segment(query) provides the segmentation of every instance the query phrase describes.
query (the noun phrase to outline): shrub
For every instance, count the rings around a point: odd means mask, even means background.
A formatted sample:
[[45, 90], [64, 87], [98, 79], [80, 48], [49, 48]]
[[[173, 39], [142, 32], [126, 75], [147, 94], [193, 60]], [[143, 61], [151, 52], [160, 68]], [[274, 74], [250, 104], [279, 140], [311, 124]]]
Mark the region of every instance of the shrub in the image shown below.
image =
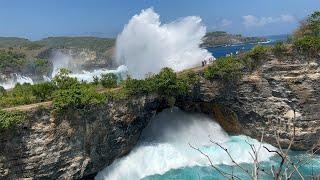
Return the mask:
[[103, 87], [108, 88], [113, 88], [117, 87], [117, 79], [118, 79], [116, 74], [110, 73], [105, 74], [101, 75], [101, 77], [100, 81]]
[[23, 67], [26, 63], [25, 55], [23, 54], [18, 53], [10, 51], [6, 51], [0, 50], [0, 72], [6, 73], [19, 72], [23, 69]]
[[106, 101], [106, 97], [102, 94], [98, 93], [92, 88], [78, 84], [78, 85], [73, 86], [68, 89], [60, 89], [55, 92], [53, 96], [53, 105], [54, 109], [58, 111], [62, 111], [65, 107], [70, 107], [70, 106], [74, 108], [81, 109], [88, 105], [97, 104], [98, 104], [102, 103]]
[[29, 104], [35, 102], [36, 99], [32, 92], [32, 85], [27, 83], [23, 84], [22, 85], [18, 83], [12, 90], [7, 92], [5, 95], [0, 97], [0, 107], [7, 107], [17, 105]]
[[45, 83], [40, 83], [32, 86], [32, 91], [33, 95], [37, 98], [38, 101], [43, 101], [50, 100], [52, 97], [53, 92], [57, 89], [57, 88], [54, 83], [50, 82], [43, 82]]
[[133, 79], [129, 76], [123, 83], [123, 87], [128, 95], [136, 95], [143, 94], [151, 92], [155, 92], [157, 88], [156, 87], [154, 80], [153, 82], [153, 77], [148, 78], [145, 80], [141, 80]]
[[178, 89], [180, 90], [179, 94], [184, 95], [186, 94], [193, 84], [194, 85], [198, 80], [199, 82], [199, 76], [195, 73], [190, 71], [179, 75], [178, 78], [178, 83], [177, 81]]
[[308, 17], [307, 19], [301, 22], [300, 26], [296, 31], [294, 34], [294, 38], [297, 39], [303, 38], [303, 37], [307, 36], [316, 37], [320, 37], [320, 11], [317, 11], [315, 12], [309, 16]]
[[226, 57], [220, 58], [213, 63], [212, 65], [205, 69], [204, 74], [204, 75], [207, 79], [220, 78], [221, 78], [226, 81], [236, 81], [240, 79], [242, 75], [242, 71], [243, 65], [237, 60], [232, 56], [228, 57]]
[[163, 68], [160, 72], [159, 74], [155, 75], [153, 79], [154, 79], [157, 90], [159, 94], [168, 95], [173, 95], [177, 93], [178, 93], [179, 90], [177, 84], [177, 76], [172, 69], [168, 68]]
[[0, 86], [0, 97], [5, 95], [6, 93], [6, 89], [5, 91], [4, 87]]
[[275, 55], [279, 57], [281, 57], [285, 55], [287, 50], [285, 46], [282, 42], [278, 42], [272, 47], [272, 51], [274, 54]]
[[241, 61], [245, 68], [249, 70], [249, 71], [253, 71], [254, 70], [262, 64], [263, 60], [266, 60], [268, 56], [267, 57], [268, 47], [259, 45], [257, 46], [255, 46], [252, 50], [248, 52], [242, 57], [240, 61]]
[[268, 47], [259, 45], [257, 46], [255, 46], [252, 50], [248, 52], [248, 56], [256, 61], [260, 61], [266, 58], [267, 57]]
[[8, 112], [0, 110], [0, 131], [2, 131], [10, 128], [21, 123], [25, 120], [26, 116], [24, 113], [20, 112]]
[[93, 83], [94, 85], [98, 85], [99, 83], [99, 77], [97, 76], [93, 76]]
[[158, 74], [150, 76], [144, 80], [139, 80], [130, 78], [129, 76], [124, 82], [123, 87], [127, 94], [129, 95], [133, 95], [151, 93], [157, 93], [165, 97], [172, 97], [185, 94], [188, 90], [190, 84], [194, 81], [195, 81], [196, 75], [191, 73], [189, 74], [184, 75], [180, 77], [177, 77], [177, 75], [172, 69], [168, 68], [163, 68]]
[[320, 50], [320, 38], [309, 36], [305, 36], [305, 37], [295, 40], [294, 45], [294, 46], [299, 53], [301, 53], [306, 56], [311, 57], [315, 57], [319, 54]]
[[60, 71], [53, 79], [53, 83], [55, 83], [55, 85], [56, 85], [58, 89], [67, 89], [73, 87], [71, 86], [75, 86], [79, 84], [79, 83], [76, 78], [70, 77], [69, 78], [70, 71], [66, 69], [60, 69]]

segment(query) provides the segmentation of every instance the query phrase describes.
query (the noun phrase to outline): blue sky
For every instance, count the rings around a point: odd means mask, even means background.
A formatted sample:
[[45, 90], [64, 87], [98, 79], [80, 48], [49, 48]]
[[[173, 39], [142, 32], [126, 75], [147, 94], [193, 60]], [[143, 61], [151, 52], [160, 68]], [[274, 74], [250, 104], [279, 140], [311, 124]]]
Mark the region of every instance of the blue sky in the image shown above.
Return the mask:
[[200, 16], [207, 27], [207, 31], [216, 30], [224, 30], [234, 33], [240, 33], [246, 35], [268, 35], [290, 33], [298, 26], [298, 22], [317, 9], [320, 10], [320, 0], [0, 0], [0, 36], [14, 36], [38, 39], [49, 36], [77, 35], [87, 35], [111, 37], [115, 37], [132, 16], [138, 13], [143, 9], [153, 7], [156, 12], [160, 14], [162, 23], [169, 22], [182, 17], [193, 15]]

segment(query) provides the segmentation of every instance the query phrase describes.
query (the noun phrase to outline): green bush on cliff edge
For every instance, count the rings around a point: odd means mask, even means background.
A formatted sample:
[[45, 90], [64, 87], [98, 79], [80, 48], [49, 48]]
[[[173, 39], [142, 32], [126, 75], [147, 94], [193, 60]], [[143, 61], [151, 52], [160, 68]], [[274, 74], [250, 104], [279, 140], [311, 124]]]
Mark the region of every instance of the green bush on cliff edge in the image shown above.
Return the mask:
[[0, 111], [0, 131], [2, 131], [10, 128], [16, 125], [20, 124], [25, 120], [26, 116], [24, 113], [20, 112], [9, 112], [1, 110]]

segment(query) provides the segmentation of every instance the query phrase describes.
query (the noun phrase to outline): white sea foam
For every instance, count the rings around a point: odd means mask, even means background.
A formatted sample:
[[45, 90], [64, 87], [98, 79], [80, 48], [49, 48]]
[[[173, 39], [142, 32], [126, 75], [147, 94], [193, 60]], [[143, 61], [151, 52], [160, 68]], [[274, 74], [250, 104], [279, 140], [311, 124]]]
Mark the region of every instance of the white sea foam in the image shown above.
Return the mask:
[[[162, 112], [152, 119], [150, 123], [143, 132], [138, 145], [132, 151], [129, 155], [117, 160], [111, 165], [99, 173], [96, 177], [97, 180], [107, 179], [110, 180], [134, 180], [139, 179], [156, 174], [163, 174], [172, 169], [190, 166], [208, 166], [208, 161], [200, 153], [189, 147], [188, 143], [200, 148], [210, 156], [214, 164], [221, 164], [232, 165], [232, 161], [223, 150], [210, 142], [208, 136], [215, 141], [218, 142], [228, 149], [237, 162], [242, 163], [251, 163], [252, 159], [249, 154], [250, 148], [246, 141], [258, 147], [260, 143], [257, 141], [245, 136], [228, 136], [226, 132], [215, 122], [207, 116], [200, 114], [192, 114], [183, 112], [178, 109], [172, 111], [168, 109]], [[267, 160], [273, 155], [262, 148], [259, 155], [259, 161]], [[271, 149], [274, 149], [271, 145], [264, 144]]]
[[202, 23], [200, 17], [193, 16], [182, 18], [166, 24], [162, 24], [160, 21], [160, 16], [150, 8], [145, 10], [142, 10], [140, 14], [133, 16], [117, 39], [116, 48], [116, 59], [118, 63], [127, 66], [130, 74], [135, 78], [144, 78], [146, 74], [153, 73], [157, 73], [164, 67], [169, 67], [177, 71], [196, 66], [200, 66], [202, 60], [207, 59], [213, 56], [206, 50], [198, 47], [202, 38], [206, 32], [206, 28]]
[[24, 76], [17, 74], [12, 74], [10, 78], [7, 80], [3, 82], [0, 82], [0, 86], [1, 86], [5, 89], [11, 89], [18, 83], [22, 84], [27, 83], [33, 84], [34, 83], [32, 79], [29, 77]]

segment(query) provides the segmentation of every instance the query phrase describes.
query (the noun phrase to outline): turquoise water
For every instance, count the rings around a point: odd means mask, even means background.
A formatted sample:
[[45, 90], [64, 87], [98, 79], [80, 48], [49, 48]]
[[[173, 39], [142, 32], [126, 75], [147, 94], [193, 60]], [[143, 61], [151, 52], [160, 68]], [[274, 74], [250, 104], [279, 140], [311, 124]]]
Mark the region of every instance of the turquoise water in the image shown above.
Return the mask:
[[[205, 166], [194, 166], [192, 167], [187, 167], [171, 170], [162, 175], [153, 175], [143, 178], [143, 180], [166, 180], [170, 179], [179, 180], [190, 180], [199, 179], [203, 180], [222, 179], [227, 179], [211, 167]], [[300, 172], [305, 179], [312, 179], [314, 173], [319, 175], [320, 171], [320, 157], [319, 155], [312, 158], [303, 152], [291, 152], [291, 157], [297, 161], [299, 159], [310, 159], [310, 161], [298, 168]], [[229, 173], [233, 172], [235, 176], [236, 176], [242, 179], [250, 179], [249, 176], [242, 171], [236, 166], [218, 165], [217, 167]], [[274, 156], [268, 161], [262, 162], [261, 166], [265, 169], [270, 169], [271, 165], [275, 165], [279, 164], [279, 159]], [[268, 175], [261, 173], [259, 177], [267, 180], [272, 178]], [[246, 169], [251, 170], [252, 164], [242, 164], [240, 165], [246, 168]], [[292, 179], [301, 179], [296, 172]]]
[[[259, 43], [244, 43], [242, 44], [228, 45], [215, 47], [211, 48], [207, 48], [207, 49], [213, 56], [217, 58], [226, 56], [226, 55], [231, 53], [236, 54], [236, 52], [243, 52], [247, 51], [251, 49]], [[269, 40], [267, 42], [261, 43], [259, 44], [264, 45], [272, 45], [276, 43], [277, 42], [286, 41], [288, 37], [287, 35], [279, 35], [275, 36], [271, 36], [265, 37]]]
[[[126, 156], [117, 160], [111, 165], [107, 167], [96, 176], [96, 180], [137, 180], [141, 179], [148, 180], [156, 180], [179, 179], [183, 180], [194, 179], [226, 179], [210, 167], [207, 159], [197, 151], [191, 148], [189, 144], [196, 147], [209, 156], [215, 166], [217, 166], [226, 172], [233, 173], [242, 179], [250, 179], [242, 171], [235, 167], [225, 151], [216, 145], [210, 142], [210, 139], [222, 145], [223, 147], [228, 149], [232, 157], [245, 168], [250, 169], [252, 161], [249, 152], [252, 152], [249, 144], [253, 144], [256, 148], [265, 146], [276, 151], [276, 148], [268, 144], [262, 144], [256, 140], [245, 136], [230, 136], [214, 121], [209, 117], [203, 114], [187, 113], [176, 108], [165, 110], [152, 119], [150, 123], [144, 130], [137, 146]], [[259, 159], [264, 169], [270, 170], [271, 165], [278, 165], [278, 160], [274, 154], [267, 152], [263, 147], [259, 152]], [[306, 178], [313, 173], [320, 173], [320, 156], [317, 156], [300, 168], [301, 171]], [[302, 152], [291, 152], [292, 157], [296, 159], [308, 159], [308, 155]], [[269, 179], [271, 178], [261, 174], [261, 179]]]

